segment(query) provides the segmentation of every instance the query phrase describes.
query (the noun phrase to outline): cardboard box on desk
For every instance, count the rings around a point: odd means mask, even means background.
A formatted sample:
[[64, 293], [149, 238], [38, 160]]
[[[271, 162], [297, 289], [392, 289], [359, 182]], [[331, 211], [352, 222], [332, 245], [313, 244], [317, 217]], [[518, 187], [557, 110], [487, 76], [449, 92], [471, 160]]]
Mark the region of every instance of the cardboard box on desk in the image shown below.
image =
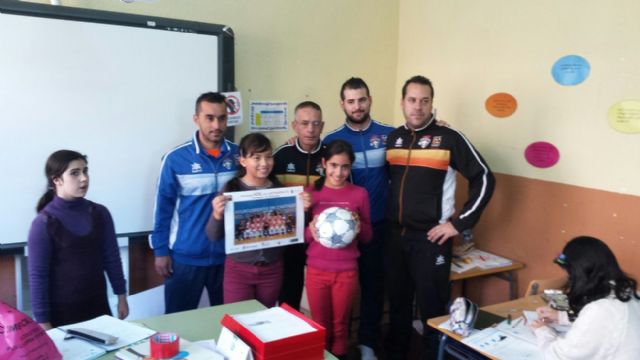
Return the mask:
[[325, 328], [321, 326], [286, 304], [280, 305], [280, 307], [305, 322], [317, 331], [305, 333], [268, 342], [264, 342], [238, 321], [231, 315], [225, 314], [221, 321], [222, 325], [230, 330], [251, 347], [253, 351], [254, 358], [258, 360], [296, 360], [300, 359], [319, 360], [324, 359], [325, 335], [326, 333]]

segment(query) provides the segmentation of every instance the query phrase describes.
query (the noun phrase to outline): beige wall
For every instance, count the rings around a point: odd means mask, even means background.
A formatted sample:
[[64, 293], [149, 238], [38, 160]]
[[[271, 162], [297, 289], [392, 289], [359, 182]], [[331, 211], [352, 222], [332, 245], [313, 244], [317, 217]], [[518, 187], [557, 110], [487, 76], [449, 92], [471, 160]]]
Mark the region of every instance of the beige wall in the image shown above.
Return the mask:
[[[337, 126], [344, 118], [337, 105], [339, 84], [352, 74], [367, 79], [374, 97], [374, 117], [400, 126], [399, 88], [407, 77], [420, 73], [433, 79], [436, 89], [435, 105], [442, 117], [469, 136], [498, 174], [496, 194], [476, 230], [476, 240], [487, 249], [526, 262], [527, 268], [519, 273], [521, 291], [532, 278], [557, 275], [558, 269], [549, 262], [572, 236], [588, 233], [605, 239], [617, 253], [624, 267], [638, 278], [640, 266], [637, 261], [640, 237], [637, 216], [640, 206], [640, 135], [621, 134], [607, 127], [606, 110], [619, 100], [640, 98], [640, 22], [635, 17], [640, 11], [638, 0], [619, 0], [607, 3], [595, 0], [538, 1], [508, 0], [398, 0], [302, 0], [228, 0], [212, 2], [204, 0], [159, 0], [152, 4], [124, 4], [116, 0], [62, 1], [66, 5], [226, 24], [236, 32], [236, 83], [246, 100], [288, 100], [291, 106], [306, 98], [317, 100], [325, 109], [326, 130]], [[579, 54], [591, 63], [591, 75], [581, 86], [563, 87], [554, 82], [550, 74], [552, 64], [562, 55]], [[544, 170], [530, 167], [521, 156], [527, 144], [540, 140], [550, 141], [560, 149], [561, 159], [555, 167]], [[496, 119], [484, 111], [484, 100], [494, 92], [509, 92], [518, 99], [518, 110], [511, 118]], [[471, 294], [485, 303], [506, 300], [504, 284], [490, 280], [473, 284]], [[278, 143], [291, 133], [271, 137]], [[240, 135], [246, 133], [246, 126], [241, 126]]]
[[[640, 196], [640, 134], [630, 135], [617, 132], [608, 127], [607, 111], [617, 101], [640, 98], [640, 42], [636, 40], [640, 34], [640, 21], [636, 18], [640, 10], [640, 2], [633, 0], [606, 2], [595, 0], [536, 1], [510, 0], [455, 0], [445, 1], [401, 0], [400, 5], [397, 89], [409, 76], [419, 73], [431, 78], [435, 85], [435, 104], [439, 114], [470, 137], [497, 172]], [[559, 86], [551, 76], [552, 65], [558, 58], [572, 54], [582, 55], [591, 64], [591, 75], [583, 84], [571, 87]], [[561, 157], [557, 166], [547, 169], [537, 169], [527, 164], [522, 155], [527, 145], [540, 140], [552, 142], [559, 148]], [[518, 101], [518, 109], [512, 117], [500, 119], [491, 116], [484, 109], [485, 98], [496, 92], [510, 92]], [[396, 119], [401, 114], [396, 107]]]
[[[340, 85], [350, 76], [360, 76], [368, 82], [374, 97], [373, 117], [387, 120], [393, 115], [396, 75], [396, 49], [398, 25], [398, 2], [388, 0], [307, 0], [301, 1], [273, 0], [158, 0], [152, 3], [140, 3], [126, 4], [117, 0], [61, 0], [61, 5], [180, 19], [228, 25], [234, 30], [236, 37], [236, 86], [241, 92], [245, 103], [244, 114], [248, 116], [248, 101], [253, 100], [281, 100], [289, 102], [289, 119], [293, 118], [292, 109], [299, 102], [307, 99], [316, 101], [324, 108], [325, 130], [331, 130], [343, 122], [344, 116], [338, 105]], [[291, 135], [291, 131], [268, 134], [277, 146]], [[244, 135], [248, 130], [247, 122], [238, 129], [238, 135]], [[185, 114], [184, 121], [189, 122], [191, 114]]]
[[[631, 0], [607, 2], [592, 0], [543, 1], [501, 0], [455, 0], [445, 1], [401, 0], [399, 10], [398, 75], [396, 89], [413, 74], [425, 74], [435, 83], [435, 103], [439, 115], [469, 136], [497, 174], [496, 192], [474, 232], [476, 241], [482, 248], [525, 262], [527, 267], [517, 273], [521, 295], [531, 279], [558, 276], [562, 271], [550, 261], [561, 251], [565, 242], [578, 235], [587, 234], [604, 239], [617, 255], [623, 267], [634, 276], [639, 277], [640, 228], [637, 220], [640, 209], [640, 134], [621, 134], [608, 127], [607, 111], [617, 100], [640, 99], [640, 42], [635, 40], [640, 32], [640, 2]], [[571, 87], [559, 86], [551, 76], [551, 67], [558, 58], [575, 53], [585, 57], [591, 65], [591, 75], [583, 84]], [[548, 169], [534, 168], [524, 161], [523, 152], [528, 144], [540, 140], [553, 142], [560, 151], [560, 163]], [[486, 98], [496, 92], [510, 92], [518, 101], [518, 109], [512, 117], [501, 119], [490, 116], [483, 108]], [[507, 300], [505, 282], [487, 279], [472, 282], [470, 296], [484, 304]], [[459, 201], [466, 199], [466, 191], [459, 187]], [[398, 119], [401, 113], [396, 106], [395, 114]]]
[[[373, 116], [399, 126], [402, 122], [398, 103], [400, 86], [405, 79], [417, 72], [430, 77], [436, 85], [435, 105], [440, 115], [469, 136], [497, 172], [640, 196], [640, 135], [621, 134], [608, 127], [606, 116], [608, 108], [618, 100], [640, 98], [640, 43], [634, 40], [640, 32], [640, 22], [633, 17], [640, 11], [640, 3], [634, 0], [619, 0], [610, 4], [595, 0], [558, 2], [550, 0], [538, 2], [491, 0], [481, 2], [470, 0], [435, 1], [417, 0], [386, 1], [288, 0], [225, 0], [221, 1], [189, 0], [126, 4], [116, 0], [62, 0], [63, 5], [218, 23], [230, 25], [236, 33], [236, 84], [246, 100], [287, 100], [292, 108], [299, 100], [314, 99], [324, 107], [327, 131], [338, 125], [344, 117], [337, 104], [339, 84], [351, 75], [361, 76], [369, 82], [374, 96]], [[559, 86], [550, 76], [551, 66], [560, 56], [579, 53], [591, 63], [591, 75], [583, 84], [572, 87]], [[537, 169], [527, 164], [522, 155], [527, 144], [539, 140], [550, 141], [560, 149], [560, 164], [548, 169]], [[504, 91], [513, 94], [519, 102], [515, 115], [505, 119], [494, 118], [484, 110], [484, 100], [493, 93]], [[290, 133], [272, 133], [276, 144], [289, 137]], [[241, 135], [247, 132], [246, 122], [238, 129]]]
[[[588, 235], [603, 239], [616, 255], [622, 268], [636, 278], [640, 280], [640, 227], [638, 226], [637, 215], [640, 208], [640, 197], [625, 195], [552, 182], [496, 173], [498, 185], [496, 191], [479, 224], [474, 230], [475, 238], [483, 249], [518, 260], [526, 264], [526, 268], [517, 272], [519, 292], [522, 296], [530, 280], [556, 277], [562, 274], [560, 267], [552, 263], [566, 242], [576, 236]], [[469, 296], [485, 305], [507, 300], [507, 290], [503, 281], [492, 279], [470, 281]], [[466, 196], [464, 191], [459, 191], [460, 201]]]

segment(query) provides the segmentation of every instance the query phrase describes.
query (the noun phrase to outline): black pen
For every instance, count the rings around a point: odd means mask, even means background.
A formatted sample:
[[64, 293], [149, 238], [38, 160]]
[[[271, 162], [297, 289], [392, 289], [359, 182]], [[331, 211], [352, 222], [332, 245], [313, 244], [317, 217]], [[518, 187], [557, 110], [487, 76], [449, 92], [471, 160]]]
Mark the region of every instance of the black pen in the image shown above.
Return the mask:
[[523, 319], [523, 317], [522, 317], [517, 320], [515, 322], [512, 326], [512, 328], [515, 328]]

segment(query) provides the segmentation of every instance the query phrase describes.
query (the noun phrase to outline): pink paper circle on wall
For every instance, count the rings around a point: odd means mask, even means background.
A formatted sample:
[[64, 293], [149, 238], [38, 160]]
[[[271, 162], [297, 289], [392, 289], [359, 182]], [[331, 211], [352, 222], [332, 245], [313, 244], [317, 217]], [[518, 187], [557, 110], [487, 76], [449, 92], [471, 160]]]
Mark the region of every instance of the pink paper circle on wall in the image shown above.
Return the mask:
[[540, 168], [548, 168], [555, 165], [559, 160], [560, 155], [558, 150], [553, 144], [546, 142], [541, 141], [532, 143], [525, 149], [524, 155], [527, 161], [533, 166]]

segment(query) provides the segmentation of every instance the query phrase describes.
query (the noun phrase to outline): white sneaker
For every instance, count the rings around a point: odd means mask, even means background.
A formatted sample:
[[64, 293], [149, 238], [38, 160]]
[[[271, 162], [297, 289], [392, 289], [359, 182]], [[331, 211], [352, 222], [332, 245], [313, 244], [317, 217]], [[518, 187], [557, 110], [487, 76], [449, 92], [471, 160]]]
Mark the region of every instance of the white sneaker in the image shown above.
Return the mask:
[[361, 356], [361, 360], [377, 360], [377, 358], [373, 349], [372, 348], [365, 345], [359, 345], [358, 347], [360, 350]]
[[422, 336], [424, 332], [424, 325], [421, 320], [414, 320], [412, 324], [413, 328]]

